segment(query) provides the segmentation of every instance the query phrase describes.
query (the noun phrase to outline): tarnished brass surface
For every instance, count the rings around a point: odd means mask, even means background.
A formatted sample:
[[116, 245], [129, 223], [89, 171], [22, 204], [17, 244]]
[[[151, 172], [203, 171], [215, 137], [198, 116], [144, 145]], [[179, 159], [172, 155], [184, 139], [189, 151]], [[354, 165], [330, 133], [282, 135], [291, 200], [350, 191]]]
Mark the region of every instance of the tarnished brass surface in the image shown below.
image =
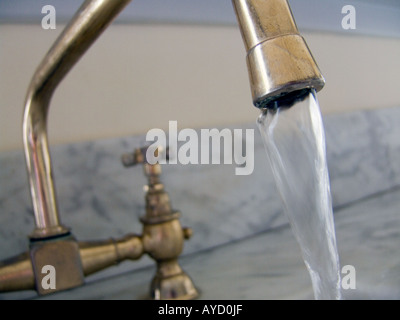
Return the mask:
[[[169, 196], [164, 189], [164, 185], [160, 182], [161, 168], [160, 163], [150, 164], [146, 161], [146, 148], [135, 149], [133, 154], [124, 155], [122, 159], [124, 165], [128, 167], [133, 165], [142, 164], [148, 180], [147, 191], [145, 196], [146, 206], [146, 213], [141, 219], [143, 226], [143, 231], [142, 238], [144, 250], [147, 254], [155, 260], [157, 264], [157, 271], [150, 287], [150, 296], [155, 299], [159, 300], [172, 299], [193, 299], [198, 296], [198, 292], [191, 279], [182, 269], [179, 265], [178, 260], [179, 255], [182, 253], [184, 240], [190, 238], [193, 231], [189, 228], [182, 228], [179, 219], [180, 213], [172, 209]], [[156, 152], [167, 152], [168, 158], [168, 149], [163, 151], [160, 147]]]
[[[57, 287], [61, 290], [83, 284], [83, 273], [79, 251], [76, 241], [69, 241], [60, 240], [63, 236], [68, 236], [71, 231], [60, 222], [47, 136], [47, 118], [50, 102], [53, 94], [58, 85], [79, 59], [130, 0], [86, 0], [48, 52], [36, 70], [30, 83], [26, 97], [23, 121], [23, 132], [24, 148], [35, 220], [35, 229], [30, 236], [32, 245], [22, 262], [10, 261], [0, 266], [0, 291], [32, 289], [32, 279], [39, 294], [49, 293], [41, 290], [40, 281], [42, 276], [41, 265], [46, 264], [55, 266], [58, 271], [57, 278]], [[62, 271], [69, 268], [69, 275], [64, 277], [67, 272]]]
[[117, 264], [125, 260], [137, 260], [142, 256], [144, 252], [141, 237], [134, 235], [129, 235], [117, 240], [112, 239], [103, 241], [80, 242], [79, 244], [84, 274], [86, 276]]
[[151, 283], [150, 293], [152, 298], [156, 300], [186, 300], [195, 299], [199, 296], [199, 292], [193, 284], [192, 280], [182, 269], [179, 265], [177, 259], [171, 259], [169, 260], [159, 260], [157, 264], [157, 271]]
[[[113, 239], [97, 241], [77, 242], [72, 235], [66, 235], [31, 241], [30, 252], [4, 262], [0, 266], [0, 292], [19, 290], [36, 290], [39, 295], [43, 295], [79, 286], [84, 284], [84, 277], [119, 263], [126, 260], [137, 260], [145, 253], [155, 260], [157, 265], [157, 272], [150, 286], [150, 296], [155, 299], [192, 299], [198, 296], [198, 292], [189, 276], [179, 267], [178, 258], [183, 250], [183, 241], [191, 237], [193, 231], [189, 228], [182, 228], [179, 219], [179, 212], [172, 210], [169, 197], [160, 181], [161, 168], [160, 164], [150, 165], [144, 155], [145, 148], [136, 150], [133, 154], [135, 160], [124, 164], [128, 166], [139, 164], [144, 165], [144, 172], [148, 180], [146, 196], [146, 213], [141, 219], [143, 226], [143, 235], [127, 235], [120, 239]], [[56, 285], [54, 289], [43, 288], [41, 284], [44, 276], [41, 269], [46, 265], [50, 265], [57, 270]]]
[[35, 281], [33, 269], [29, 254], [30, 253], [24, 253], [17, 256], [8, 259], [0, 263], [0, 292], [5, 292], [27, 290], [33, 290], [35, 287]]
[[[65, 290], [80, 286], [84, 284], [84, 276], [79, 251], [79, 247], [77, 241], [71, 236], [69, 236], [45, 241], [33, 242], [31, 243], [30, 254], [35, 280], [35, 288], [39, 295], [43, 295]], [[55, 288], [50, 288], [44, 287], [42, 282], [43, 278], [47, 276], [47, 272], [43, 272], [44, 266], [51, 266], [55, 271]]]
[[232, 0], [247, 53], [247, 63], [251, 89], [254, 105], [260, 108], [269, 107], [273, 101], [280, 98], [284, 95], [309, 88], [314, 88], [317, 92], [323, 88], [325, 81], [319, 70], [317, 65], [303, 38], [299, 34], [287, 0]]
[[[0, 263], [0, 292], [4, 292], [26, 290], [36, 290], [39, 295], [43, 295], [76, 287], [84, 284], [84, 277], [119, 263], [125, 260], [136, 260], [140, 258], [144, 252], [141, 237], [134, 235], [128, 235], [120, 239], [114, 240], [114, 239], [98, 241], [77, 242], [72, 236], [63, 236], [57, 239], [49, 239], [31, 242], [30, 249], [28, 252]], [[46, 273], [42, 273], [42, 268], [47, 265], [54, 267], [56, 271], [56, 289], [43, 288], [42, 281]]]

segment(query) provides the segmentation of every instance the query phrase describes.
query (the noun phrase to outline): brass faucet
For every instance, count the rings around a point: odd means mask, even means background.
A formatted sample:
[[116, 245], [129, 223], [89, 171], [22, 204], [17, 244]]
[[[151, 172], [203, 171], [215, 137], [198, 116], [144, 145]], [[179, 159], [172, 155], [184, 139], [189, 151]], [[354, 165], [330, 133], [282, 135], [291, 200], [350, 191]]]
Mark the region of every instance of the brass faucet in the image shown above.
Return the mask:
[[[7, 260], [0, 264], [0, 291], [35, 290], [41, 295], [48, 294], [79, 286], [84, 284], [84, 277], [126, 260], [138, 260], [145, 252], [157, 262], [157, 270], [150, 287], [150, 297], [157, 300], [172, 299], [192, 299], [198, 297], [198, 292], [189, 276], [183, 271], [178, 262], [178, 257], [182, 253], [184, 239], [189, 239], [192, 234], [191, 228], [182, 228], [179, 221], [180, 212], [172, 210], [170, 200], [160, 180], [161, 168], [160, 163], [150, 164], [146, 161], [146, 155], [147, 148], [136, 149], [133, 154], [125, 154], [122, 158], [123, 164], [127, 167], [143, 163], [144, 172], [148, 179], [145, 198], [146, 204], [146, 213], [141, 219], [143, 226], [143, 232], [141, 236], [131, 234], [117, 240], [79, 242], [69, 233], [65, 235], [38, 240], [31, 239], [29, 252], [23, 254]], [[47, 273], [42, 273], [43, 267], [50, 265], [57, 270], [56, 284], [55, 288], [43, 287], [42, 282]], [[156, 152], [161, 152], [161, 148], [157, 148]]]
[[[139, 164], [143, 164], [144, 172], [148, 179], [145, 198], [146, 206], [146, 213], [141, 219], [143, 226], [142, 243], [145, 252], [157, 262], [157, 270], [151, 284], [151, 297], [155, 299], [192, 299], [198, 297], [198, 292], [189, 276], [183, 271], [178, 262], [178, 258], [183, 249], [183, 243], [184, 239], [189, 239], [192, 235], [192, 229], [188, 228], [182, 228], [179, 221], [180, 213], [172, 209], [169, 196], [164, 190], [164, 186], [160, 181], [161, 167], [160, 163], [148, 164], [146, 157], [147, 147], [136, 149], [133, 154], [125, 154], [122, 158], [123, 164], [127, 167], [133, 166]], [[155, 157], [160, 152], [166, 152], [166, 158], [168, 158], [168, 148], [164, 151], [160, 146], [155, 152]]]
[[[118, 240], [81, 243], [76, 240], [69, 229], [62, 224], [59, 217], [47, 136], [46, 122], [51, 98], [58, 85], [75, 64], [130, 0], [86, 0], [48, 52], [34, 74], [26, 98], [23, 122], [24, 148], [35, 219], [35, 228], [30, 237], [30, 248], [28, 252], [0, 263], [0, 291], [36, 289], [39, 295], [83, 285], [85, 276], [126, 259], [137, 260], [146, 252], [157, 261], [157, 273], [152, 283], [151, 296], [156, 299], [170, 299], [193, 298], [197, 296], [197, 292], [189, 277], [182, 270], [176, 261], [183, 247], [183, 239], [189, 237], [190, 230], [181, 228], [177, 213], [171, 210], [168, 196], [159, 180], [160, 164], [151, 165], [145, 161], [142, 148], [135, 152], [129, 162], [125, 156], [124, 165], [142, 163], [149, 180], [146, 202], [146, 216], [142, 219], [143, 235], [130, 235]], [[287, 0], [232, 0], [247, 53], [247, 62], [254, 105], [259, 108], [272, 107], [277, 99], [313, 88], [318, 91], [324, 86], [324, 80], [304, 40], [299, 34]], [[57, 289], [44, 290], [41, 285], [43, 278], [41, 271], [44, 265], [53, 265], [57, 271]], [[166, 236], [165, 242], [160, 240], [159, 235]]]

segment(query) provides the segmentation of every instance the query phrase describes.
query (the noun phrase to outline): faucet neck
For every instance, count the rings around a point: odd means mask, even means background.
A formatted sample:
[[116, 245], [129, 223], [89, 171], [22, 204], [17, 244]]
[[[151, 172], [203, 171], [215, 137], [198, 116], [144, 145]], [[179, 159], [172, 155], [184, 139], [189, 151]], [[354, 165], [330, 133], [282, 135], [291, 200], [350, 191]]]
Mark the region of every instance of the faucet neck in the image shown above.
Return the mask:
[[298, 30], [289, 5], [286, 0], [232, 0], [233, 5], [236, 13], [240, 29], [246, 50], [247, 52], [259, 44], [269, 39], [288, 34], [298, 34]]

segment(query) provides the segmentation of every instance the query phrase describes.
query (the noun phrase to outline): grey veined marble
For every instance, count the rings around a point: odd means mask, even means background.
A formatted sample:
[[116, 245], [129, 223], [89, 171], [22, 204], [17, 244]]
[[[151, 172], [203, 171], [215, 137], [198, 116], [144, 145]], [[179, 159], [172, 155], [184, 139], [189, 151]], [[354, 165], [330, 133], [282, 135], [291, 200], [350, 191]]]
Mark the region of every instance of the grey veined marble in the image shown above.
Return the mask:
[[[255, 124], [248, 124], [238, 128], [255, 130], [255, 166], [253, 174], [246, 176], [235, 176], [235, 165], [164, 165], [162, 179], [171, 198], [172, 206], [182, 212], [182, 225], [193, 227], [194, 235], [185, 245], [183, 264], [202, 289], [204, 299], [311, 298], [312, 294], [309, 278], [287, 223], [262, 143]], [[337, 230], [338, 246], [342, 264], [353, 264], [357, 268], [359, 291], [345, 293], [350, 298], [399, 298], [400, 197], [396, 188], [400, 185], [400, 108], [385, 109], [324, 116], [328, 162]], [[57, 193], [61, 218], [79, 240], [103, 239], [133, 232], [141, 233], [141, 226], [138, 219], [144, 212], [144, 197], [143, 186], [146, 182], [141, 167], [125, 169], [120, 162], [120, 155], [145, 144], [144, 135], [55, 146], [51, 147]], [[23, 151], [0, 153], [0, 242], [0, 261], [28, 249], [27, 235], [33, 230], [33, 215]], [[138, 298], [146, 289], [153, 270], [152, 260], [145, 258], [137, 262], [125, 263], [88, 278], [88, 286], [52, 296], [70, 298]], [[32, 293], [0, 294], [0, 298], [32, 297]], [[224, 270], [227, 263], [231, 265], [230, 271]]]
[[[253, 235], [241, 240], [187, 255], [181, 258], [181, 265], [190, 275], [201, 292], [199, 300], [262, 300], [266, 299], [281, 300], [309, 300], [314, 298], [310, 278], [302, 259], [299, 248], [289, 227], [284, 226]], [[342, 267], [349, 265], [355, 267], [355, 287], [342, 290], [343, 299], [400, 299], [400, 221], [398, 212], [400, 207], [400, 188], [365, 199], [337, 211], [335, 218], [339, 256]], [[152, 266], [146, 268], [135, 270], [105, 279], [93, 281], [82, 287], [39, 298], [44, 300], [63, 299], [96, 299], [119, 300], [146, 299], [148, 295], [149, 285], [156, 269]], [[0, 294], [0, 299], [30, 298], [35, 297], [34, 292]]]

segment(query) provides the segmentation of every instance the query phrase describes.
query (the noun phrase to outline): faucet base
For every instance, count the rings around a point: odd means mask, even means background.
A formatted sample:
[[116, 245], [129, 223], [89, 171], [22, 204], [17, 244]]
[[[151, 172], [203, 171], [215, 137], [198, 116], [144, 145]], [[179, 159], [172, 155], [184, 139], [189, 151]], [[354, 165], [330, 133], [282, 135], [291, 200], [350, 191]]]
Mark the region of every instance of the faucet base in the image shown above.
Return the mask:
[[69, 235], [64, 237], [60, 237], [55, 239], [40, 241], [31, 241], [30, 248], [30, 256], [35, 277], [35, 288], [39, 295], [46, 295], [52, 293], [69, 289], [83, 285], [85, 281], [84, 276], [78, 243], [73, 236]]
[[151, 283], [151, 288], [150, 290], [151, 298], [157, 300], [190, 300], [198, 298], [199, 293], [192, 280], [181, 268], [178, 263], [177, 259], [172, 259], [174, 260], [159, 262], [157, 266], [158, 270]]

